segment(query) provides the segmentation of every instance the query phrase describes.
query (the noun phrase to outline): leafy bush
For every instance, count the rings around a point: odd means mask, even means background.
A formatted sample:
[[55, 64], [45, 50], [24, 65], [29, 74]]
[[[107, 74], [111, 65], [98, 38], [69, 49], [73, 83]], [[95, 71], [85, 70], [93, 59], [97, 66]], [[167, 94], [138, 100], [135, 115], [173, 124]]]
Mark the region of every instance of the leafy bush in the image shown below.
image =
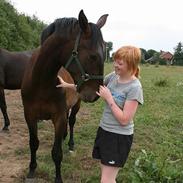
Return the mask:
[[156, 78], [155, 84], [154, 82], [155, 86], [162, 87], [166, 87], [170, 84], [168, 84], [168, 79], [164, 78], [158, 78], [157, 80]]
[[[174, 161], [170, 161], [167, 157], [164, 157], [163, 161], [161, 160], [159, 156], [157, 156], [152, 152], [147, 153], [144, 149], [141, 152], [141, 153], [137, 159], [135, 161], [134, 168], [133, 166], [133, 171], [130, 182], [137, 183], [143, 182], [144, 183], [182, 183], [183, 177], [183, 171], [181, 171], [178, 169], [176, 169], [174, 164], [179, 160]], [[159, 157], [160, 161], [158, 159]]]
[[15, 51], [26, 50], [34, 48], [39, 46], [40, 42], [40, 35], [43, 29], [46, 25], [43, 22], [39, 21], [34, 15], [32, 18], [23, 14], [19, 14], [16, 10], [8, 1], [2, 0], [0, 2], [0, 28], [1, 26], [0, 33], [0, 47], [7, 49], [11, 51]]

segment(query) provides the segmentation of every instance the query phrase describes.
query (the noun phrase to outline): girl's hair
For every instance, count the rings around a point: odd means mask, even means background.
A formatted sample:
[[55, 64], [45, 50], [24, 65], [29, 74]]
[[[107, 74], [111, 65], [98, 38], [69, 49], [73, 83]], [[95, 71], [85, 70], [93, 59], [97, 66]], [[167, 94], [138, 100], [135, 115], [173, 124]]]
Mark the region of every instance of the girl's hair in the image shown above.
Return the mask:
[[124, 46], [120, 48], [114, 53], [114, 60], [122, 60], [127, 63], [127, 68], [128, 66], [129, 72], [130, 70], [133, 75], [134, 73], [136, 77], [139, 77], [140, 71], [139, 62], [140, 64], [141, 56], [141, 50], [139, 48], [132, 46]]

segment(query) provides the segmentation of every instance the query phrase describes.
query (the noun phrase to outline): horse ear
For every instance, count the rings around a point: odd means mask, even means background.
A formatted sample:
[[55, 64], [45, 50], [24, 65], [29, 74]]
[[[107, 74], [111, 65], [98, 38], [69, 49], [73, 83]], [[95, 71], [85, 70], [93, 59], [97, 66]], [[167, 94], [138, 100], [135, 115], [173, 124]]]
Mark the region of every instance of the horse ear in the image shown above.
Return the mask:
[[55, 31], [55, 23], [51, 23], [50, 25], [45, 28], [42, 32], [41, 37], [41, 46], [47, 38]]
[[88, 33], [89, 31], [89, 26], [88, 21], [82, 9], [79, 14], [78, 21], [79, 19], [79, 24], [81, 29], [84, 33]]
[[96, 23], [99, 28], [102, 28], [106, 22], [108, 15], [109, 14], [104, 14], [106, 15], [101, 16], [97, 22], [98, 23]]

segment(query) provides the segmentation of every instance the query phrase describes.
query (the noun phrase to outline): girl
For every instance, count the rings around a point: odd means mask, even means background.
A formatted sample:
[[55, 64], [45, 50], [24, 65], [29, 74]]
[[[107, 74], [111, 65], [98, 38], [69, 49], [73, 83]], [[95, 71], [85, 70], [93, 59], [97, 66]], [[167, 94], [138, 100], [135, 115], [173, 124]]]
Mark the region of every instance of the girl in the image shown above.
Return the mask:
[[[115, 183], [118, 172], [121, 166], [123, 167], [128, 157], [131, 147], [133, 139], [134, 127], [133, 119], [138, 107], [138, 104], [143, 104], [143, 93], [141, 84], [138, 78], [139, 74], [139, 63], [141, 59], [141, 50], [133, 46], [125, 46], [120, 48], [115, 52], [114, 57], [114, 71], [106, 76], [104, 80], [104, 86], [100, 86], [99, 91], [95, 92], [105, 101], [105, 106], [104, 110], [97, 133], [93, 150], [92, 156], [96, 159], [100, 159], [101, 169], [101, 183]], [[61, 81], [61, 87], [69, 87], [74, 89], [76, 87], [73, 85], [69, 85], [62, 80]]]
[[134, 126], [133, 119], [137, 109], [139, 103], [143, 105], [143, 93], [141, 84], [138, 78], [139, 72], [139, 63], [141, 59], [141, 49], [131, 46], [124, 46], [117, 50], [114, 55], [114, 71], [106, 76], [104, 82], [104, 86], [100, 86], [99, 90], [98, 95], [105, 100], [106, 104], [104, 110], [95, 141], [93, 152], [93, 158], [100, 159], [101, 163], [101, 183], [115, 183], [119, 168], [124, 166], [131, 148], [132, 143], [133, 139]]

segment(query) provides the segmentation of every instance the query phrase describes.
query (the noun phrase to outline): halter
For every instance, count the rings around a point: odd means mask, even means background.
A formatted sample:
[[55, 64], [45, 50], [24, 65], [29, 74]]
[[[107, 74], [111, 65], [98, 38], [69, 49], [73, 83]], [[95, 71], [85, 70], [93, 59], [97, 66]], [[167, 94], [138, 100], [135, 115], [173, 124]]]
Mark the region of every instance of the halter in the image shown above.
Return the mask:
[[84, 71], [83, 67], [80, 62], [78, 56], [78, 47], [80, 40], [81, 35], [81, 31], [80, 31], [76, 39], [75, 43], [74, 48], [70, 57], [68, 61], [65, 66], [66, 70], [72, 62], [72, 61], [76, 61], [76, 63], [81, 73], [81, 77], [79, 81], [77, 83], [77, 91], [78, 91], [82, 84], [87, 81], [90, 80], [94, 80], [103, 79], [103, 75], [90, 75]]

